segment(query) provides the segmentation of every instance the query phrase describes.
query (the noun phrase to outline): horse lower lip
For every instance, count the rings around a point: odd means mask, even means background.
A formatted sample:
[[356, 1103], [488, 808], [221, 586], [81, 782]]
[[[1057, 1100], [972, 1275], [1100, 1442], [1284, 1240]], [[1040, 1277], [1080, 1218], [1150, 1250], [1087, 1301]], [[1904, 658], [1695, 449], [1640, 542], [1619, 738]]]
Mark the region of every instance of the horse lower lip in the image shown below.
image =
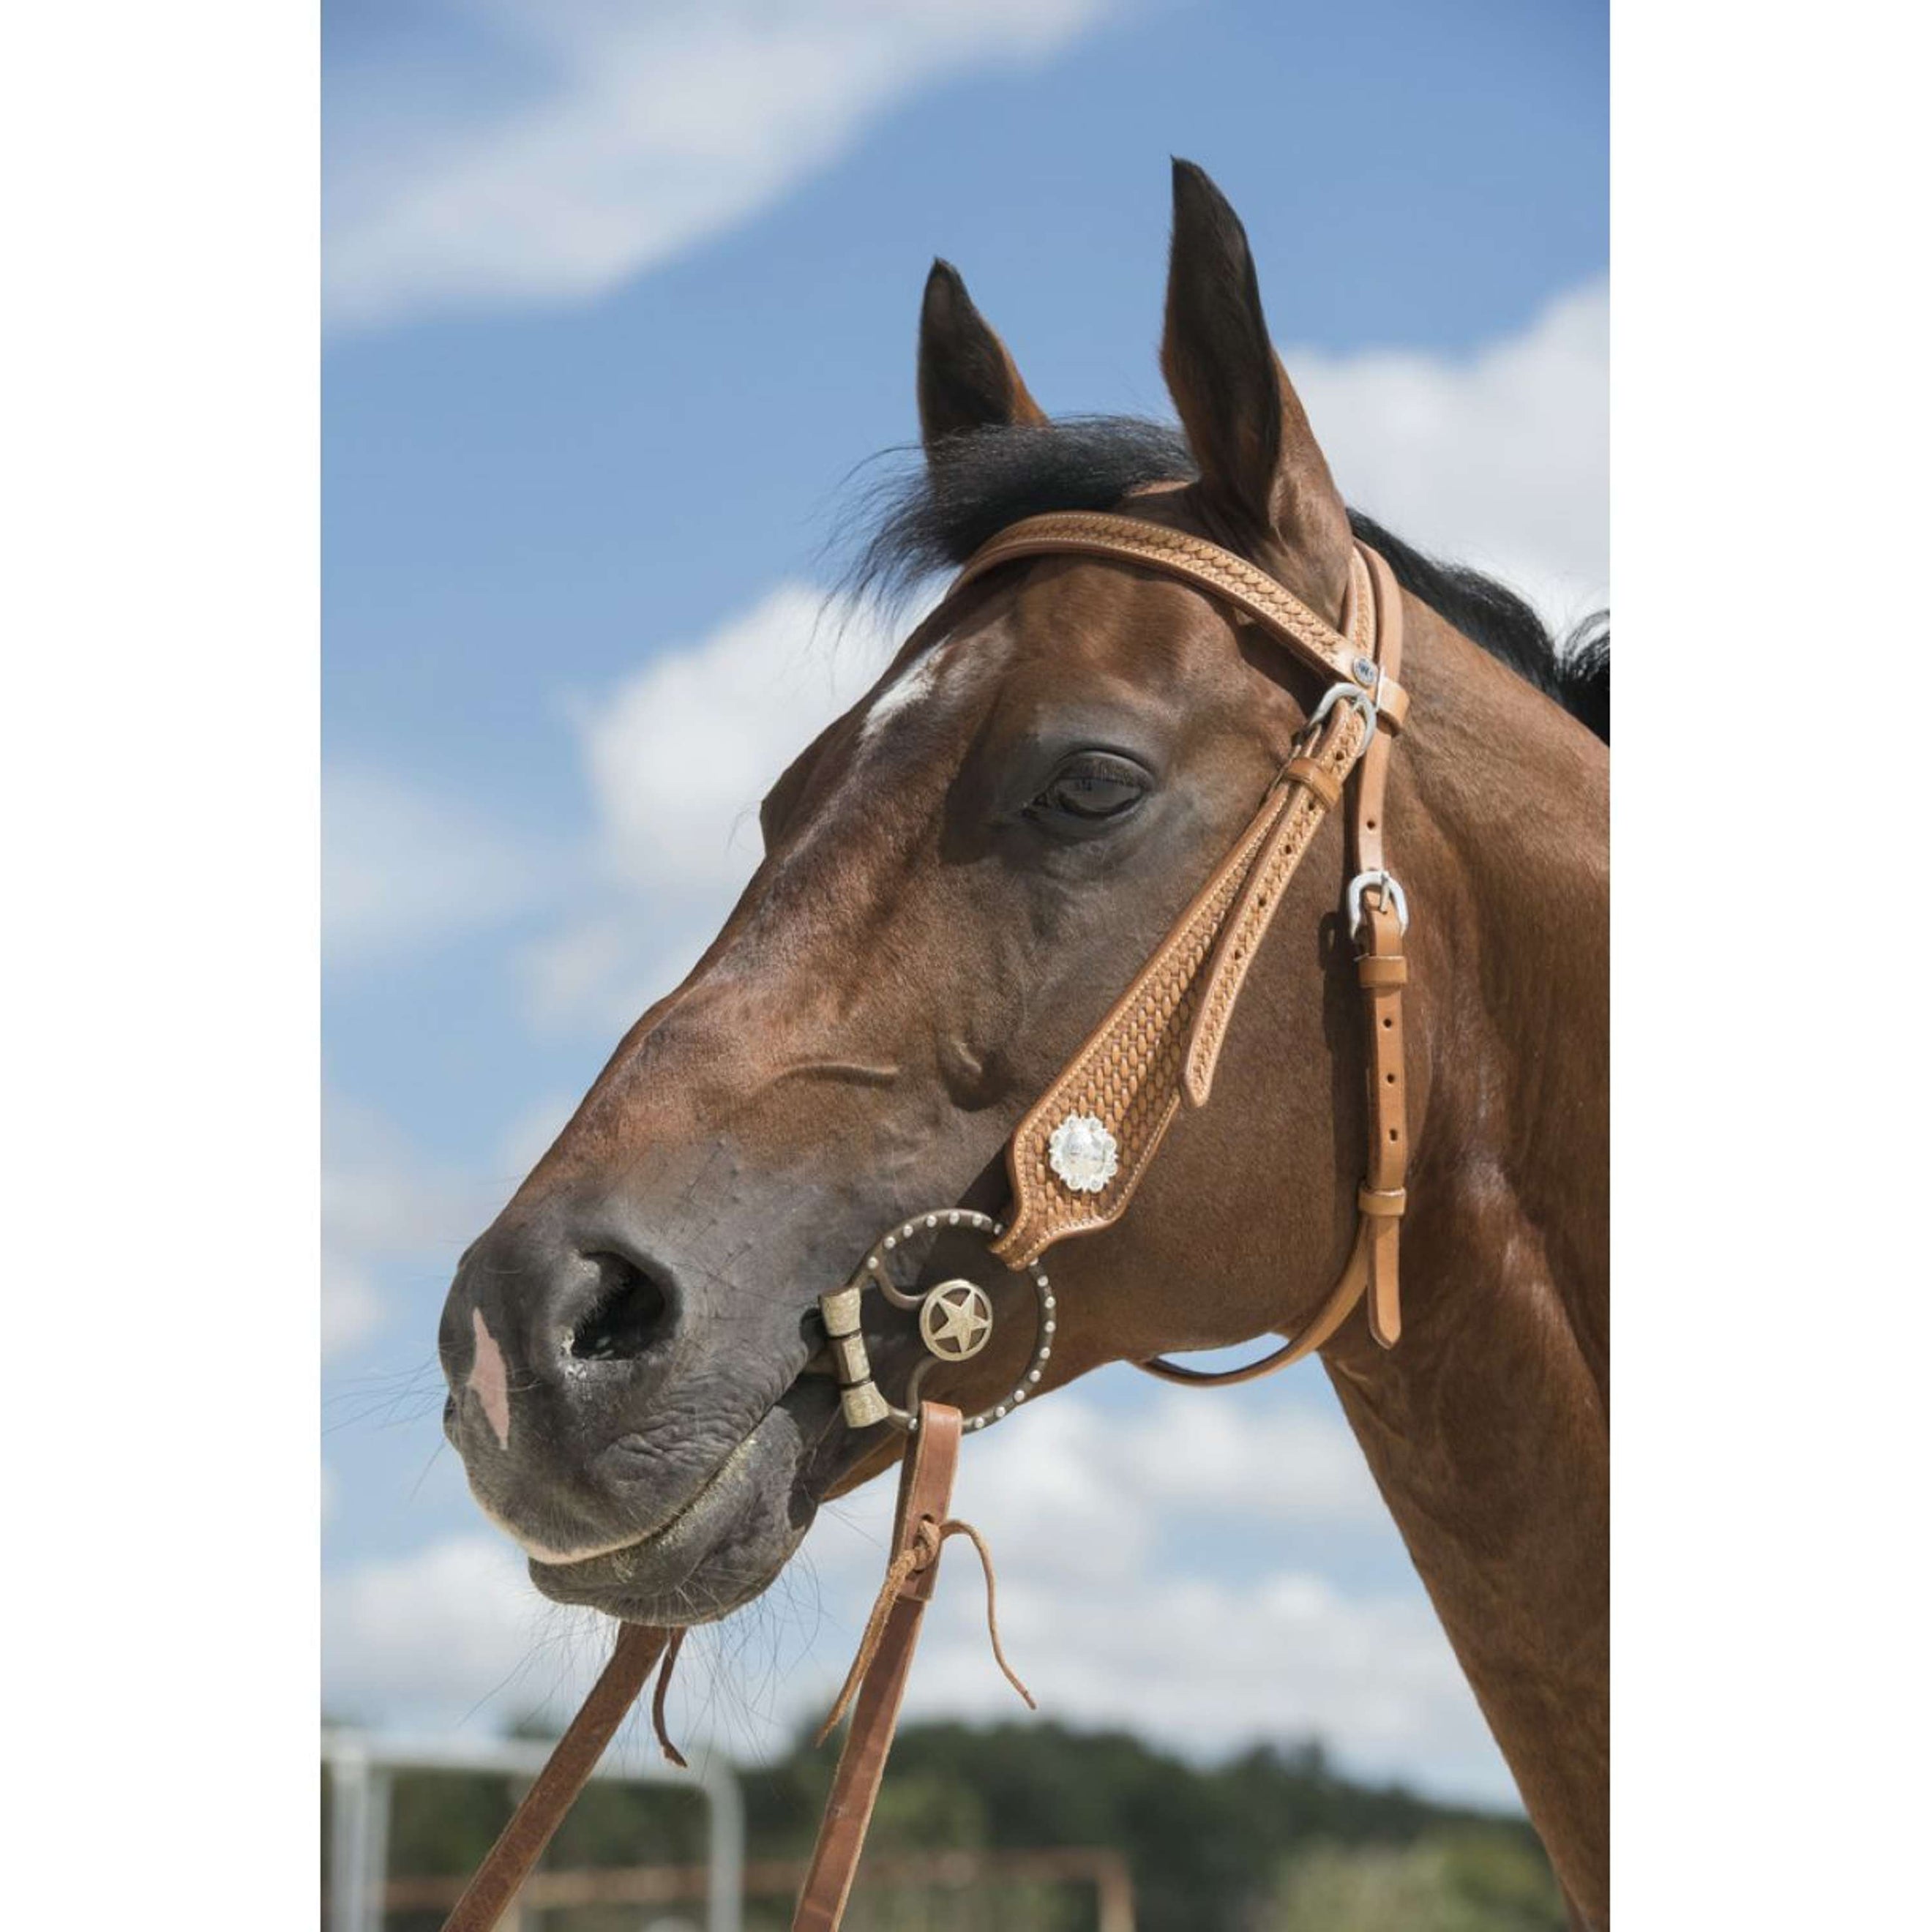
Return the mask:
[[680, 1532], [686, 1532], [705, 1514], [706, 1505], [716, 1497], [726, 1477], [748, 1455], [755, 1431], [738, 1444], [710, 1473], [697, 1491], [667, 1520], [631, 1541], [588, 1556], [554, 1563], [532, 1559], [532, 1568], [561, 1577], [590, 1578], [600, 1569], [632, 1564], [656, 1548], [668, 1545]]
[[[531, 1561], [530, 1578], [546, 1596], [635, 1622], [688, 1622], [687, 1610], [702, 1617], [722, 1613], [762, 1591], [796, 1544], [794, 1535], [778, 1548], [772, 1528], [784, 1516], [773, 1503], [774, 1485], [789, 1486], [796, 1475], [799, 1453], [808, 1454], [840, 1414], [834, 1385], [801, 1375], [669, 1520], [617, 1549], [559, 1564]], [[788, 1444], [784, 1436], [794, 1426], [802, 1430], [802, 1442]], [[722, 1570], [715, 1559], [728, 1552]]]

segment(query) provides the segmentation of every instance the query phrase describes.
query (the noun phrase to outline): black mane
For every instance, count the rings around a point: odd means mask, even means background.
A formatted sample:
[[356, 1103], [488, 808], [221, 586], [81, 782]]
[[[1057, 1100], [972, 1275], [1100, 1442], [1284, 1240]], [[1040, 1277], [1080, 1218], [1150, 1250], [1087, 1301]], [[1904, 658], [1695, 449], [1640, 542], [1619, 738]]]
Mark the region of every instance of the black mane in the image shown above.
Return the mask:
[[[898, 597], [930, 574], [956, 566], [1002, 528], [1024, 518], [1053, 511], [1111, 509], [1134, 487], [1194, 478], [1196, 466], [1178, 429], [1138, 418], [1103, 416], [981, 429], [949, 440], [943, 464], [916, 463], [867, 489], [860, 505], [874, 526], [848, 575], [848, 588]], [[1522, 597], [1479, 572], [1426, 558], [1364, 514], [1350, 512], [1354, 532], [1385, 557], [1402, 586], [1504, 664], [1552, 698], [1607, 742], [1610, 734], [1610, 657], [1608, 612], [1590, 617], [1560, 646]]]

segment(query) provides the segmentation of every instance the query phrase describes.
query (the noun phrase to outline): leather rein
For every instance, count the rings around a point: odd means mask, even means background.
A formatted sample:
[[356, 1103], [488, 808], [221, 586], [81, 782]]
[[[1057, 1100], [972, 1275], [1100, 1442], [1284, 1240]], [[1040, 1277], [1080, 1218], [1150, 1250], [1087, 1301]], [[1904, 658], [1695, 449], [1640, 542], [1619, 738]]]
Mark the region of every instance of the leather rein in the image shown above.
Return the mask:
[[[1057, 1242], [1112, 1226], [1124, 1211], [1179, 1112], [1204, 1107], [1246, 978], [1294, 873], [1328, 814], [1348, 802], [1348, 881], [1343, 896], [1364, 1011], [1369, 1138], [1353, 1246], [1340, 1278], [1307, 1325], [1258, 1360], [1230, 1370], [1203, 1372], [1160, 1358], [1136, 1366], [1171, 1382], [1208, 1387], [1246, 1381], [1284, 1367], [1320, 1348], [1365, 1297], [1370, 1334], [1385, 1348], [1400, 1339], [1399, 1240], [1408, 1150], [1402, 1003], [1408, 908], [1385, 862], [1386, 782], [1391, 744], [1405, 723], [1401, 592], [1386, 561], [1357, 543], [1338, 631], [1253, 563], [1205, 539], [1119, 514], [1072, 512], [1040, 515], [1008, 526], [968, 560], [947, 595], [1022, 557], [1076, 554], [1118, 561], [1178, 579], [1233, 607], [1328, 685], [1250, 821], [1136, 978], [1014, 1131], [1006, 1152], [1012, 1197], [1005, 1222], [954, 1206], [914, 1216], [884, 1235], [848, 1282], [819, 1298], [848, 1424], [856, 1430], [886, 1421], [907, 1432], [888, 1574], [828, 1730], [850, 1700], [853, 1715], [794, 1922], [794, 1932], [835, 1932], [848, 1900], [945, 1539], [976, 1532], [947, 1515], [961, 1438], [1004, 1418], [1037, 1389], [1052, 1355], [1058, 1305], [1040, 1257]], [[663, 1694], [682, 1634], [624, 1624], [606, 1669], [446, 1923], [444, 1932], [491, 1932], [659, 1660], [664, 1656], [654, 1712], [664, 1748]], [[932, 1367], [976, 1355], [991, 1338], [994, 1312], [984, 1288], [964, 1277], [902, 1288], [891, 1269], [927, 1233], [962, 1230], [982, 1235], [995, 1259], [1030, 1277], [1036, 1303], [1034, 1352], [1020, 1381], [1004, 1398], [970, 1418], [920, 1392]], [[861, 1319], [868, 1290], [916, 1316], [926, 1354], [897, 1405], [875, 1383]]]

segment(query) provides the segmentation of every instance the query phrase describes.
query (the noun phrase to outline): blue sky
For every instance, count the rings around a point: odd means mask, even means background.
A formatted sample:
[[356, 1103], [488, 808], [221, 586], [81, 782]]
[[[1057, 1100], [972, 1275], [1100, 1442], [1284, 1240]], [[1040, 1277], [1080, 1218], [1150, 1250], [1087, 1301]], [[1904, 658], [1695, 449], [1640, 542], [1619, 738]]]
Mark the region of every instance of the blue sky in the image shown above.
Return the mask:
[[[815, 624], [838, 486], [856, 463], [913, 434], [912, 346], [920, 286], [935, 252], [955, 261], [1048, 410], [1168, 410], [1156, 368], [1172, 152], [1208, 166], [1246, 221], [1274, 330], [1350, 497], [1417, 542], [1497, 568], [1563, 620], [1606, 590], [1607, 19], [1587, 4], [1240, 4], [1232, 0], [734, 0], [640, 8], [614, 0], [332, 0], [325, 18], [328, 327], [325, 368], [326, 1695], [359, 1716], [500, 1724], [570, 1684], [598, 1640], [531, 1597], [437, 1444], [434, 1321], [454, 1256], [506, 1196], [638, 1008], [694, 956], [751, 861], [740, 817], [890, 640], [863, 611]], [[965, 1497], [1000, 1552], [1010, 1646], [1050, 1712], [1130, 1719], [1202, 1748], [1320, 1728], [1348, 1762], [1453, 1792], [1504, 1796], [1504, 1774], [1313, 1366], [1191, 1402], [1124, 1372], [1096, 1378], [988, 1439]], [[693, 1723], [737, 1750], [760, 1748], [837, 1675], [873, 1563], [877, 1498], [814, 1533], [800, 1575], [695, 1658]], [[1255, 1652], [1166, 1664], [1174, 1693], [1118, 1702], [1148, 1644], [1206, 1606], [1254, 1634]], [[1002, 1693], [960, 1616], [940, 1618], [918, 1707], [989, 1712]], [[1060, 1574], [1055, 1530], [1072, 1511], [1118, 1522], [1123, 1567], [1106, 1580]], [[1098, 1591], [1120, 1647], [1098, 1659], [1067, 1643], [1085, 1592]], [[1245, 1495], [1237, 1440], [1273, 1445], [1279, 1484]]]

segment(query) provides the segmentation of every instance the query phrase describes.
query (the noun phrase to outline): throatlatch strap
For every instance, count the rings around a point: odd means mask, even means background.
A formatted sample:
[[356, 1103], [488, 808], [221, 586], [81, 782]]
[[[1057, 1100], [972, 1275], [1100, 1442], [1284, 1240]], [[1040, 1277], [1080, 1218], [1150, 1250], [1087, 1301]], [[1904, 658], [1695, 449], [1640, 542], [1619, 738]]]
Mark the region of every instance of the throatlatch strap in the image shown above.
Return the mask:
[[[1378, 736], [1361, 760], [1355, 808], [1349, 826], [1355, 880], [1382, 881], [1362, 889], [1357, 970], [1365, 1006], [1369, 1145], [1365, 1177], [1357, 1198], [1368, 1239], [1370, 1324], [1373, 1337], [1386, 1348], [1400, 1338], [1399, 1236], [1404, 1210], [1408, 1140], [1402, 996], [1408, 973], [1402, 943], [1408, 916], [1388, 880], [1384, 856], [1389, 742]], [[1403, 640], [1400, 589], [1384, 559], [1366, 550], [1376, 609], [1379, 660], [1392, 677], [1400, 670]]]
[[[1356, 969], [1364, 1001], [1369, 1144], [1364, 1179], [1358, 1191], [1358, 1220], [1349, 1257], [1334, 1287], [1305, 1328], [1257, 1360], [1225, 1371], [1198, 1370], [1160, 1358], [1136, 1365], [1162, 1379], [1198, 1387], [1224, 1386], [1257, 1378], [1303, 1359], [1325, 1343], [1366, 1294], [1371, 1334], [1382, 1347], [1393, 1347], [1400, 1334], [1398, 1263], [1399, 1228], [1404, 1208], [1408, 1137], [1402, 998], [1408, 968], [1402, 951], [1402, 919], [1386, 885], [1364, 887]], [[1378, 732], [1360, 762], [1348, 838], [1352, 877], [1383, 876], [1388, 742]], [[1377, 655], [1392, 674], [1400, 668], [1402, 638], [1400, 589], [1384, 559], [1360, 546], [1373, 587]]]

